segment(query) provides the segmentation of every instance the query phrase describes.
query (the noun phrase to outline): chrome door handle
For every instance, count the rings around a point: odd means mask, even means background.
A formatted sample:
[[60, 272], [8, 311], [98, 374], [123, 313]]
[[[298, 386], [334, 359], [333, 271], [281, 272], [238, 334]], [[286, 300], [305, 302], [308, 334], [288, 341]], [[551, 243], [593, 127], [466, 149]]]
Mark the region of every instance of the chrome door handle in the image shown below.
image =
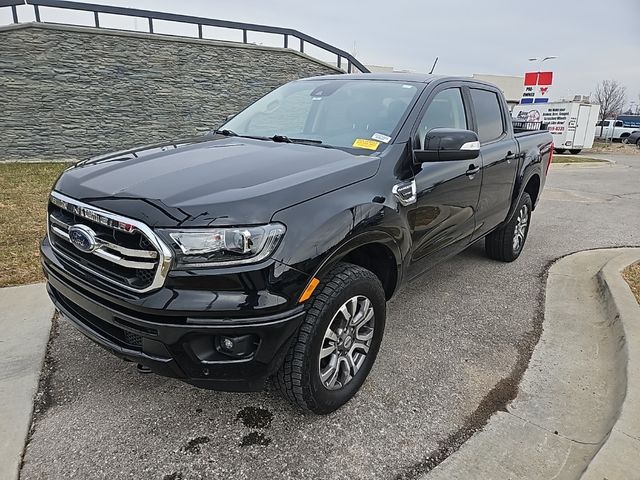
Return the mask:
[[467, 176], [471, 176], [476, 174], [480, 171], [480, 167], [477, 167], [473, 164], [471, 164], [468, 169], [465, 173]]

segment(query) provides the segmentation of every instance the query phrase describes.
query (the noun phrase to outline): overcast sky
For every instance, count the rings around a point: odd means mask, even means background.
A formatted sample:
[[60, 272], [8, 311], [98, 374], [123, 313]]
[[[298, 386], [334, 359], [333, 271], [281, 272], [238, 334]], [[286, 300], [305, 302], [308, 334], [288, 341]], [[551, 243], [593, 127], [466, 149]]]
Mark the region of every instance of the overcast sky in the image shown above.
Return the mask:
[[[555, 79], [551, 98], [591, 93], [601, 79], [616, 79], [627, 87], [627, 103], [639, 102], [640, 86], [640, 0], [564, 0], [548, 1], [479, 0], [423, 1], [415, 0], [369, 1], [325, 0], [313, 3], [301, 0], [239, 0], [233, 1], [203, 0], [95, 0], [100, 3], [294, 28], [352, 53], [363, 63], [381, 65], [424, 72], [430, 68], [437, 55], [439, 60], [435, 73], [467, 75], [475, 73], [517, 75], [538, 67], [527, 58], [555, 55], [559, 58], [544, 63], [543, 70], [554, 70]], [[262, 38], [250, 34], [249, 41], [261, 42]], [[143, 20], [137, 27], [147, 27]]]

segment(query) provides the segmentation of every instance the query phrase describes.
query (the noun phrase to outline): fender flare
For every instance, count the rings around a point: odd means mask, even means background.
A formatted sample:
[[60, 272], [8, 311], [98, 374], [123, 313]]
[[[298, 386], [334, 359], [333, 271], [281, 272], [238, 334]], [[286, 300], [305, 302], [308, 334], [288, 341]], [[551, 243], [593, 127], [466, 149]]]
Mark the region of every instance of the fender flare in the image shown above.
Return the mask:
[[393, 285], [393, 292], [397, 291], [398, 287], [401, 282], [403, 270], [403, 256], [400, 248], [397, 242], [389, 233], [378, 230], [368, 230], [357, 234], [347, 239], [338, 245], [331, 251], [327, 253], [325, 257], [312, 274], [312, 278], [320, 278], [336, 264], [347, 255], [358, 248], [370, 244], [380, 244], [388, 248], [392, 253], [396, 263], [396, 267], [397, 271], [395, 285]]

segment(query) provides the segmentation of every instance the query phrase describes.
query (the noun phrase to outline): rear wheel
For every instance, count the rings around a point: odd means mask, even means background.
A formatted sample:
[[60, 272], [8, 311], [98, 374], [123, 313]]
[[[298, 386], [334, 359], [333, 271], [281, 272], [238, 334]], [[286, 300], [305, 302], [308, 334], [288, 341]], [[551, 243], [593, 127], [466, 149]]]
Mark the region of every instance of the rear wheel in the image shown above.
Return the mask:
[[529, 194], [525, 192], [521, 197], [516, 211], [510, 221], [500, 229], [495, 230], [485, 237], [485, 249], [488, 257], [497, 260], [508, 262], [514, 261], [520, 254], [524, 246], [528, 233], [531, 218], [532, 202]]
[[385, 324], [386, 306], [384, 291], [379, 279], [371, 272], [361, 267], [346, 263], [341, 263], [328, 273], [311, 300], [304, 320], [286, 356], [282, 366], [275, 376], [275, 381], [285, 398], [302, 410], [320, 414], [327, 414], [337, 409], [353, 397], [365, 380], [376, 358], [382, 338]]
[[581, 149], [570, 149], [569, 152], [574, 155], [579, 154], [581, 151]]
[[628, 140], [629, 135], [628, 134], [626, 135], [621, 136], [621, 142], [624, 144], [628, 144], [629, 142], [629, 138]]

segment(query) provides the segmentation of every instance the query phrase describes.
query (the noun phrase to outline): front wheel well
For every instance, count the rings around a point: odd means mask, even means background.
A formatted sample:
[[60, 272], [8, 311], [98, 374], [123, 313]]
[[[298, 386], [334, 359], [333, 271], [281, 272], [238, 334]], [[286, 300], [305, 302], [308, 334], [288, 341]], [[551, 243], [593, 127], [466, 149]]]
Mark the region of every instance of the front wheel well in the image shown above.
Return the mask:
[[528, 181], [524, 189], [524, 192], [528, 193], [531, 199], [534, 209], [540, 192], [540, 177], [536, 174], [531, 177]]
[[385, 299], [389, 300], [395, 291], [398, 275], [398, 269], [394, 254], [390, 248], [380, 243], [370, 243], [361, 246], [347, 253], [340, 261], [346, 262], [360, 266], [370, 271], [376, 275], [382, 284], [385, 294]]

